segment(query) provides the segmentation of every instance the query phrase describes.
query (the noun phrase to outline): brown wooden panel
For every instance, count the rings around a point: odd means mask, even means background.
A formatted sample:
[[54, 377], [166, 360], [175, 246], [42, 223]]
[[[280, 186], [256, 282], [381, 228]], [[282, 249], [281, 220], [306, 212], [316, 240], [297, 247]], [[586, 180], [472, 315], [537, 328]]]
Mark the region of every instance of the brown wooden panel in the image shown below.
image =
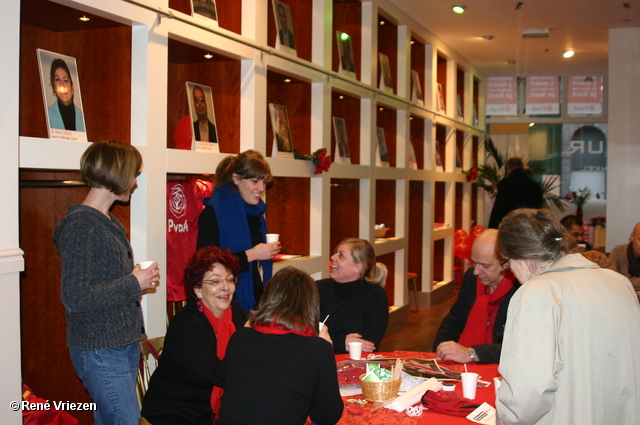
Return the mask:
[[434, 222], [439, 223], [445, 223], [445, 183], [441, 182], [435, 182], [435, 199], [434, 218]]
[[331, 179], [330, 232], [330, 248], [332, 253], [340, 241], [352, 237], [358, 237], [359, 231], [359, 180], [351, 179]]
[[[332, 116], [340, 117], [345, 119], [345, 124], [349, 145], [351, 164], [360, 164], [360, 99], [345, 95], [334, 90], [332, 93]], [[332, 129], [331, 133], [332, 143], [332, 152], [336, 153], [336, 141], [332, 122]]]
[[[241, 34], [241, 22], [242, 2], [237, 0], [215, 0], [219, 27], [229, 30], [238, 34]], [[188, 15], [191, 15], [191, 0], [169, 0], [169, 8], [179, 11]]]
[[169, 40], [168, 90], [167, 95], [168, 108], [167, 125], [167, 147], [172, 148], [176, 146], [174, 136], [177, 124], [189, 113], [186, 86], [187, 81], [211, 87], [220, 151], [224, 153], [239, 153], [240, 145], [240, 62], [215, 53], [211, 59], [205, 59], [204, 54], [208, 52], [200, 48], [173, 40]]
[[436, 141], [438, 142], [440, 149], [440, 153], [444, 171], [450, 172], [451, 170], [447, 169], [446, 162], [447, 158], [446, 149], [446, 127], [440, 124], [436, 124]]
[[[477, 110], [479, 104], [478, 100], [479, 94], [479, 86], [480, 82], [479, 82], [478, 78], [474, 77], [473, 80], [473, 104], [476, 108], [476, 112], [479, 114], [480, 112], [481, 111]], [[479, 119], [479, 115], [478, 116]]]
[[303, 178], [285, 178], [275, 177], [269, 185], [266, 196], [267, 210], [266, 216], [269, 232], [280, 234], [280, 240], [282, 244], [282, 254], [290, 254], [309, 255], [310, 211], [310, 180]]
[[457, 182], [455, 184], [455, 212], [454, 229], [462, 229], [464, 224], [462, 219], [463, 215], [463, 183]]
[[388, 306], [394, 305], [394, 290], [395, 284], [394, 280], [395, 266], [395, 253], [390, 253], [380, 256], [376, 257], [376, 261], [385, 264], [388, 270], [388, 274], [385, 287], [384, 288], [388, 298]]
[[408, 246], [408, 271], [418, 274], [417, 282], [418, 292], [422, 287], [422, 277], [421, 272], [422, 268], [423, 242], [422, 244], [423, 232], [423, 215], [424, 211], [423, 204], [424, 183], [420, 181], [411, 181], [409, 188], [409, 217]]
[[[286, 0], [281, 2], [289, 6], [296, 48], [296, 53], [299, 58], [311, 61], [312, 27], [312, 6], [313, 2], [306, 0]], [[277, 26], [275, 21], [272, 0], [269, 0], [268, 11], [268, 29], [267, 38], [269, 46], [275, 47], [277, 31]]]
[[360, 70], [361, 64], [361, 37], [362, 7], [360, 1], [348, 1], [334, 0], [333, 15], [333, 21], [332, 44], [333, 48], [332, 55], [332, 69], [337, 72], [339, 68], [339, 51], [336, 36], [336, 31], [340, 31], [349, 34], [352, 40], [352, 45], [356, 70], [356, 77], [359, 81], [361, 74]]
[[[81, 89], [83, 109], [88, 139], [93, 140], [113, 139], [130, 143], [131, 91], [131, 27], [119, 26], [81, 30], [57, 32], [25, 24], [21, 28], [20, 127], [20, 135], [25, 136], [47, 138], [48, 134], [36, 52], [40, 48], [76, 58], [78, 69], [78, 83]], [[46, 89], [50, 89], [50, 84], [46, 83]]]
[[[397, 94], [397, 66], [398, 36], [398, 27], [383, 16], [378, 15], [378, 46], [379, 52], [388, 56], [393, 84], [394, 93]], [[378, 78], [375, 83], [375, 87], [379, 85], [381, 73], [381, 65], [378, 56]], [[379, 24], [384, 21], [384, 24]]]
[[[298, 80], [274, 71], [268, 71], [267, 76], [267, 102], [286, 106], [289, 119], [293, 147], [301, 154], [310, 154], [311, 115], [311, 84]], [[266, 108], [266, 115], [268, 123], [267, 128], [267, 150], [266, 155], [271, 157], [274, 137], [269, 110], [267, 103]], [[288, 84], [285, 79], [291, 80]]]
[[397, 111], [387, 107], [379, 107], [377, 113], [377, 127], [382, 127], [384, 130], [387, 147], [389, 158], [389, 165], [394, 168], [397, 164], [396, 159], [396, 123]]
[[385, 226], [390, 228], [384, 237], [392, 237], [397, 234], [397, 230], [395, 227], [395, 207], [396, 185], [396, 180], [376, 180], [376, 211], [375, 220], [376, 224], [385, 224]]
[[[20, 245], [25, 254], [25, 270], [21, 275], [21, 358], [23, 379], [39, 396], [52, 400], [69, 400], [75, 402], [92, 402], [73, 369], [66, 344], [66, 323], [64, 309], [60, 297], [60, 262], [52, 235], [53, 231], [59, 220], [63, 218], [69, 206], [81, 202], [89, 191], [85, 186], [74, 188], [20, 188]], [[55, 172], [30, 170], [20, 172], [20, 180], [81, 180], [78, 172]], [[130, 234], [128, 207], [119, 206], [112, 210]], [[93, 416], [91, 412], [71, 412], [83, 424], [93, 424]]]
[[411, 117], [410, 122], [410, 138], [416, 155], [417, 163], [419, 169], [424, 169], [424, 136], [425, 128], [424, 119], [417, 117]]
[[445, 109], [448, 109], [446, 104], [447, 100], [447, 60], [439, 55], [437, 57], [437, 83], [441, 84], [443, 91], [443, 97], [445, 105]]
[[469, 168], [467, 163], [466, 165], [465, 160], [463, 153], [464, 151], [464, 132], [460, 130], [456, 130], [456, 149], [458, 157], [460, 160], [461, 167], [463, 170]]
[[433, 268], [432, 266], [433, 274], [433, 281], [438, 282], [444, 280], [444, 240], [438, 240], [434, 241], [433, 262]]

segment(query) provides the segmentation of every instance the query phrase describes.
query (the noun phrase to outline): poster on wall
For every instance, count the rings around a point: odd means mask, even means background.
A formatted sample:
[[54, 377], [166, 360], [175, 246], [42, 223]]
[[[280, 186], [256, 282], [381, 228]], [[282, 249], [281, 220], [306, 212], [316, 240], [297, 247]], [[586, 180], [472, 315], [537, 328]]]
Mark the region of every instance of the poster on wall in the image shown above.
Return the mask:
[[269, 107], [274, 138], [272, 153], [273, 157], [292, 159], [294, 158], [288, 114], [286, 106], [270, 103]]
[[218, 26], [217, 6], [216, 5], [215, 0], [191, 0], [192, 12], [192, 16], [205, 21], [210, 24], [216, 27]]
[[356, 69], [353, 51], [352, 40], [350, 35], [344, 32], [336, 31], [336, 37], [339, 55], [340, 55], [339, 68], [338, 72], [353, 78], [356, 78]]
[[518, 116], [517, 99], [517, 78], [513, 76], [499, 77], [488, 77], [486, 84], [486, 116]]
[[376, 165], [378, 166], [389, 167], [390, 165], [385, 133], [384, 128], [378, 127], [376, 129], [377, 142], [377, 146]]
[[273, 0], [273, 5], [278, 35], [276, 39], [276, 48], [287, 52], [297, 56], [295, 39], [289, 6], [277, 0]]
[[50, 139], [87, 142], [87, 138], [76, 59], [72, 57], [40, 49], [37, 49], [38, 60], [47, 126]]
[[194, 145], [192, 149], [201, 152], [220, 153], [218, 142], [215, 116], [212, 96], [212, 92], [210, 87], [190, 82], [186, 82], [187, 97], [189, 100], [189, 111], [192, 124]]
[[346, 129], [346, 124], [344, 118], [336, 117], [332, 117], [334, 132], [337, 148], [335, 151], [335, 162], [340, 163], [351, 164], [350, 153]]
[[602, 88], [603, 80], [602, 76], [570, 76], [568, 82], [568, 115], [572, 116], [587, 115], [602, 115]]
[[534, 115], [560, 115], [559, 89], [559, 77], [547, 76], [531, 76], [526, 78], [526, 99], [525, 114]]
[[393, 94], [393, 80], [392, 80], [390, 64], [388, 56], [382, 53], [379, 53], [379, 61], [381, 69], [380, 72], [380, 77], [379, 88], [384, 91], [388, 93]]
[[412, 89], [411, 100], [419, 105], [424, 106], [424, 99], [421, 87], [419, 73], [415, 70], [411, 70], [412, 84]]

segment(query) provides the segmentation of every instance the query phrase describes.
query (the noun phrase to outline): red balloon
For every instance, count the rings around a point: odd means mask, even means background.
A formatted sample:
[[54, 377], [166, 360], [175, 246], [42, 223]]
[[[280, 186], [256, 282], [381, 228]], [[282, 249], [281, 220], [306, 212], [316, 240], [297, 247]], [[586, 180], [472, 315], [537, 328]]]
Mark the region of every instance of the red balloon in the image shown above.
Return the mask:
[[459, 238], [461, 237], [466, 238], [469, 236], [465, 229], [457, 229], [454, 234], [455, 238]]
[[471, 230], [469, 240], [470, 238], [470, 242], [472, 245], [478, 235], [483, 232], [484, 232], [485, 228], [484, 227], [480, 225], [475, 225]]
[[183, 117], [177, 125], [174, 134], [174, 141], [177, 149], [187, 150], [191, 150], [192, 141], [193, 135], [193, 126], [189, 115]]
[[471, 251], [471, 245], [465, 241], [463, 241], [456, 244], [455, 243], [454, 250], [454, 255], [459, 258], [464, 259], [470, 259]]

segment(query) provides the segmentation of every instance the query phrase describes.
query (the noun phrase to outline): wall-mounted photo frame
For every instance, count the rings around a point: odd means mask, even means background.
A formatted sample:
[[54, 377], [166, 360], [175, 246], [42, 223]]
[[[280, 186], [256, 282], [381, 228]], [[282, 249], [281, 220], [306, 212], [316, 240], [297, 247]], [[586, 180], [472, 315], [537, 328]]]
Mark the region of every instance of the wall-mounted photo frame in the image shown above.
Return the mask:
[[334, 135], [336, 140], [336, 148], [334, 156], [334, 162], [341, 163], [351, 164], [349, 144], [348, 143], [346, 128], [346, 123], [344, 119], [339, 117], [332, 117], [334, 131]]
[[384, 128], [380, 127], [376, 127], [377, 145], [377, 151], [376, 166], [390, 167], [390, 164], [386, 142], [386, 138]]
[[412, 92], [411, 96], [412, 102], [416, 103], [424, 107], [424, 97], [422, 92], [419, 74], [416, 70], [411, 70], [412, 84]]
[[210, 87], [192, 82], [186, 82], [186, 86], [190, 117], [192, 125], [193, 135], [193, 144], [192, 149], [199, 152], [220, 153], [219, 147], [212, 92]]
[[412, 141], [410, 141], [409, 147], [408, 164], [408, 168], [417, 170], [418, 168], [417, 158], [414, 147]]
[[336, 35], [338, 48], [340, 57], [339, 70], [338, 72], [342, 74], [347, 75], [353, 78], [356, 78], [356, 69], [353, 51], [352, 40], [350, 35], [344, 32], [336, 31]]
[[456, 94], [456, 98], [457, 108], [458, 118], [462, 120], [464, 118], [463, 111], [460, 94]]
[[388, 56], [382, 53], [379, 53], [380, 77], [379, 88], [387, 93], [394, 94], [393, 85], [393, 80], [392, 80], [390, 64]]
[[216, 27], [218, 26], [218, 19], [217, 6], [215, 0], [191, 0], [192, 16], [196, 18], [201, 19], [212, 25]]
[[445, 112], [445, 103], [444, 99], [443, 88], [442, 86], [439, 82], [437, 85], [437, 110], [443, 112]]
[[50, 139], [87, 142], [87, 137], [77, 64], [76, 58], [37, 48], [37, 54], [47, 126]]
[[287, 52], [297, 56], [295, 37], [292, 23], [290, 10], [289, 6], [284, 3], [277, 0], [273, 0], [274, 17], [275, 17], [277, 31], [276, 44], [276, 48]]
[[270, 103], [269, 107], [274, 138], [273, 143], [272, 156], [280, 158], [293, 159], [293, 145], [291, 137], [287, 107], [287, 106]]
[[435, 167], [436, 171], [444, 171], [444, 169], [441, 152], [441, 148], [440, 144], [437, 140], [435, 143], [434, 156]]

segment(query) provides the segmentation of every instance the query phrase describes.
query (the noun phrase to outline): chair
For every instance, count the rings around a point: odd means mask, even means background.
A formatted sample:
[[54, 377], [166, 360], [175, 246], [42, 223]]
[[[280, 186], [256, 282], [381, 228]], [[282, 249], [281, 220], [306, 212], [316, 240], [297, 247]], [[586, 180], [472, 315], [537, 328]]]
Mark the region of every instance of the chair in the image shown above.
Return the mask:
[[408, 272], [407, 274], [408, 282], [408, 287], [410, 291], [413, 291], [414, 295], [414, 301], [416, 308], [417, 311], [419, 311], [418, 297], [417, 292], [417, 279], [418, 275], [417, 274], [412, 272]]
[[149, 366], [149, 356], [151, 355], [155, 362], [155, 367], [157, 367], [159, 358], [164, 346], [164, 341], [165, 337], [159, 337], [155, 338], [147, 339], [141, 341], [141, 355], [137, 375], [137, 383], [136, 387], [139, 405], [142, 410], [142, 402], [146, 392], [151, 374]]

